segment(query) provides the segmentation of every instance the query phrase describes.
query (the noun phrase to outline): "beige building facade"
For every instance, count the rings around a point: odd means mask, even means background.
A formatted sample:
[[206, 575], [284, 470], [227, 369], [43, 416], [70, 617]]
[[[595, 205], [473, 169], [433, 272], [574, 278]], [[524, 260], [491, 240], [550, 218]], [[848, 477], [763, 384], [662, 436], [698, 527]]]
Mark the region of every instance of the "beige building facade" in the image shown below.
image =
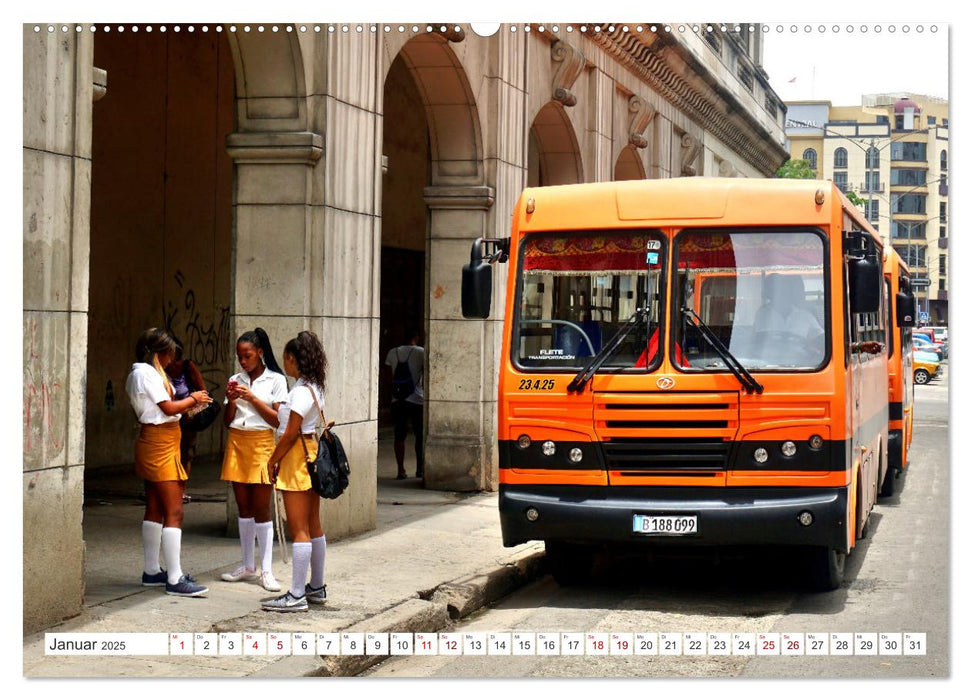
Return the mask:
[[852, 191], [865, 201], [863, 208], [869, 220], [879, 231], [886, 245], [892, 245], [909, 265], [916, 278], [927, 281], [918, 291], [920, 311], [931, 325], [946, 325], [948, 321], [948, 210], [949, 138], [948, 101], [924, 95], [895, 93], [864, 95], [859, 106], [834, 106], [826, 101], [787, 102], [787, 130], [792, 158], [807, 160], [820, 178], [830, 180], [845, 191]]
[[[497, 277], [491, 320], [467, 321], [460, 313], [460, 271], [475, 237], [505, 235], [516, 198], [524, 186], [680, 176], [770, 177], [786, 158], [782, 106], [761, 67], [761, 31], [757, 26], [685, 25], [685, 32], [631, 25], [503, 25], [495, 34], [480, 37], [467, 26], [281, 25], [115, 27], [24, 25], [24, 581], [45, 580], [24, 603], [25, 633], [79, 613], [83, 604], [85, 475], [128, 467], [138, 426], [123, 390], [138, 334], [149, 326], [167, 326], [180, 338], [216, 396], [235, 367], [234, 338], [257, 326], [267, 329], [279, 357], [285, 341], [307, 327], [320, 335], [330, 362], [325, 408], [348, 449], [353, 471], [348, 494], [321, 507], [329, 538], [365, 532], [375, 525], [377, 434], [386, 400], [381, 377], [384, 356], [411, 325], [420, 329], [425, 347], [425, 487], [463, 492], [496, 488], [496, 384], [505, 280]], [[199, 453], [218, 455], [225, 435], [219, 425], [200, 437]], [[119, 574], [136, 582], [138, 561]], [[226, 523], [236, 522], [230, 497]]]

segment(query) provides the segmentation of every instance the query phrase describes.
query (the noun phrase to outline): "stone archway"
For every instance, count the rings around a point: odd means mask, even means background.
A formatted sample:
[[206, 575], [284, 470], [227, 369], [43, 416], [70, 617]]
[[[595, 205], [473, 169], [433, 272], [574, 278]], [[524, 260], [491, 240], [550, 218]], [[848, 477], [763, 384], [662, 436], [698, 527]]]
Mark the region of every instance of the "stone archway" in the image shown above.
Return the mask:
[[[421, 105], [428, 134], [427, 186], [423, 190], [425, 221], [425, 330], [426, 361], [424, 387], [425, 413], [425, 485], [429, 488], [466, 491], [486, 488], [497, 479], [494, 438], [495, 394], [495, 348], [501, 326], [494, 321], [469, 321], [462, 318], [457, 273], [473, 239], [488, 235], [488, 214], [494, 200], [494, 189], [486, 184], [479, 113], [466, 70], [450, 45], [464, 41], [463, 31], [444, 34], [430, 33], [412, 38], [401, 47], [394, 58], [408, 72]], [[400, 116], [386, 111], [383, 119], [393, 122]], [[395, 214], [384, 210], [382, 221]]]
[[631, 144], [622, 150], [615, 164], [613, 179], [616, 181], [627, 180], [637, 180], [646, 178], [646, 172], [636, 147]]
[[533, 121], [529, 134], [527, 185], [531, 187], [582, 183], [583, 179], [583, 164], [576, 135], [563, 105], [552, 100], [542, 107]]

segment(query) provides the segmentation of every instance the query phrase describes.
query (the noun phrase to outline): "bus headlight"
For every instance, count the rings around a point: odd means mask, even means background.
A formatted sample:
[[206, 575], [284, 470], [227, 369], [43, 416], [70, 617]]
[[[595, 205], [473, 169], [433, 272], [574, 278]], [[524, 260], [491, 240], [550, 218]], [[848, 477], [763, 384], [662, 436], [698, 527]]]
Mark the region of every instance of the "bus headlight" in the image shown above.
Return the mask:
[[525, 515], [526, 519], [531, 522], [535, 522], [538, 519], [539, 515], [538, 511], [535, 508], [531, 507], [527, 509]]
[[781, 446], [781, 450], [784, 456], [789, 457], [793, 457], [796, 453], [796, 444], [792, 441], [785, 441]]
[[520, 435], [517, 441], [518, 448], [525, 450], [531, 445], [531, 440], [529, 436], [525, 434]]
[[576, 447], [571, 449], [569, 456], [570, 461], [574, 463], [579, 463], [583, 458], [583, 453], [581, 449]]
[[754, 457], [755, 461], [761, 464], [765, 463], [768, 459], [768, 451], [764, 448], [759, 447], [754, 452]]
[[821, 449], [823, 445], [823, 438], [819, 435], [812, 435], [809, 440], [809, 445], [811, 449], [817, 450]]
[[556, 449], [555, 442], [547, 440], [541, 445], [542, 453], [546, 456], [554, 456]]

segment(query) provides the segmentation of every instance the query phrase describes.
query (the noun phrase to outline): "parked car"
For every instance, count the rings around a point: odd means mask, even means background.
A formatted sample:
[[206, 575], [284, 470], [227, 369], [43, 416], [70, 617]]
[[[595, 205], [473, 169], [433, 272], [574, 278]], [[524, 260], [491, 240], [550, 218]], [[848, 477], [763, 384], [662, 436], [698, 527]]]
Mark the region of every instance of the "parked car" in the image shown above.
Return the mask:
[[933, 336], [932, 340], [938, 342], [947, 343], [948, 337], [948, 328], [945, 326], [935, 326], [933, 327], [925, 327], [929, 330], [933, 332]]
[[923, 352], [915, 350], [913, 356], [914, 382], [917, 384], [926, 384], [939, 375], [941, 366], [932, 353]]
[[942, 352], [945, 359], [948, 355], [948, 343], [939, 340], [937, 341], [932, 340], [927, 333], [918, 332], [914, 332], [911, 338], [922, 340], [938, 347]]
[[938, 362], [942, 361], [944, 357], [944, 351], [937, 343], [929, 342], [915, 336], [913, 339], [913, 346], [915, 350], [927, 353], [931, 353], [936, 356]]

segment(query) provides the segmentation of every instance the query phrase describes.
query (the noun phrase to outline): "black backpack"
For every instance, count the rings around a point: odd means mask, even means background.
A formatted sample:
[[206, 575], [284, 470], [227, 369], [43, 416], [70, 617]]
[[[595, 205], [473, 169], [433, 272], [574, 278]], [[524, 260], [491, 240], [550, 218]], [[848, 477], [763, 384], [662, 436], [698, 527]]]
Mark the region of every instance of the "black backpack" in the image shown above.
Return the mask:
[[396, 348], [396, 358], [398, 362], [394, 370], [392, 385], [392, 400], [399, 401], [407, 399], [415, 390], [415, 384], [410, 371], [408, 360], [413, 349], [408, 354], [404, 362], [401, 361]]

